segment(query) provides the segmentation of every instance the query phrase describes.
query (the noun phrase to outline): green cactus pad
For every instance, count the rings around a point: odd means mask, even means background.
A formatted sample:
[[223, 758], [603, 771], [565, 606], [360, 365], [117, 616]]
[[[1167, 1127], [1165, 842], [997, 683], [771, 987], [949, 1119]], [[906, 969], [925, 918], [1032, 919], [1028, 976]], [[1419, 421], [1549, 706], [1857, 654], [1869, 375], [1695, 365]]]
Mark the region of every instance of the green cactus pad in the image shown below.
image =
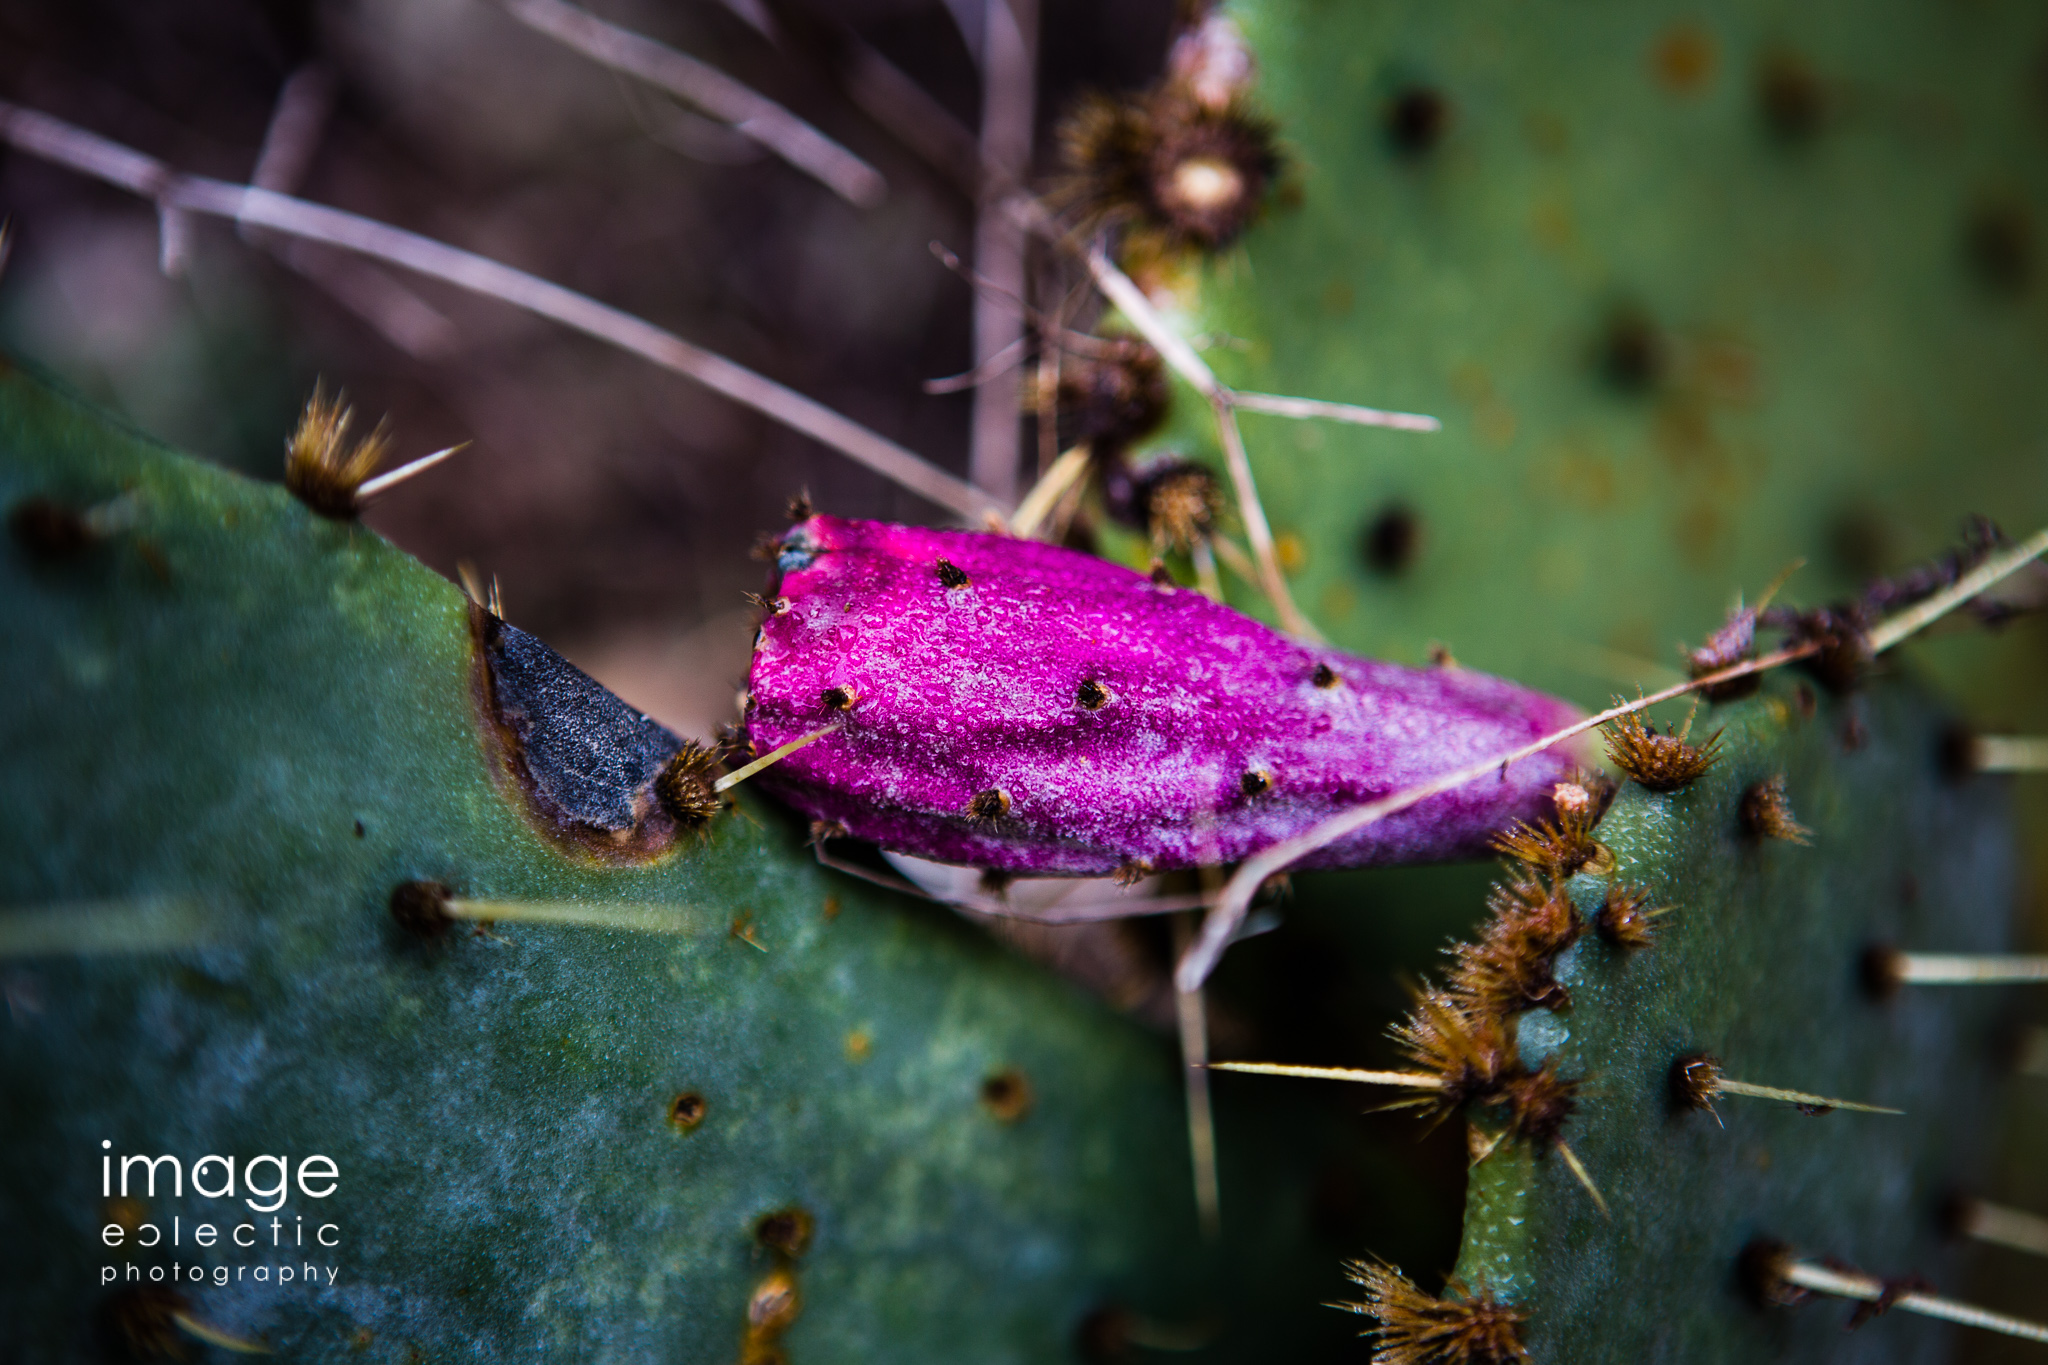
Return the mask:
[[[1563, 1132], [1613, 1210], [1605, 1218], [1557, 1157], [1506, 1143], [1472, 1169], [1459, 1276], [1525, 1307], [1532, 1358], [1560, 1362], [1944, 1359], [1955, 1331], [1897, 1312], [1847, 1337], [1848, 1305], [1819, 1301], [1795, 1310], [1757, 1308], [1745, 1298], [1736, 1263], [1752, 1239], [1777, 1238], [1813, 1258], [1846, 1260], [1882, 1277], [1922, 1274], [1954, 1293], [1961, 1261], [1940, 1226], [1943, 1198], [1978, 1177], [1988, 1156], [1999, 1073], [1999, 992], [1910, 985], [1884, 999], [1865, 982], [1864, 955], [1872, 946], [1964, 953], [2008, 950], [2016, 871], [2002, 782], [1952, 780], [1941, 771], [1942, 719], [1902, 683], [1801, 712], [1811, 688], [1780, 684], [1762, 697], [1701, 715], [1709, 729], [1724, 729], [1722, 760], [1690, 788], [1661, 796], [1629, 783], [1597, 831], [1618, 863], [1610, 880], [1642, 888], [1666, 913], [1650, 946], [1625, 949], [1589, 932], [1558, 964], [1572, 1008], [1521, 1014], [1518, 1039], [1526, 1063], [1554, 1056], [1563, 1075], [1584, 1078], [1577, 1111]], [[1712, 1113], [1690, 1109], [1673, 1094], [1674, 1062], [1711, 1052], [1732, 1079], [1906, 1110], [1903, 1117], [1838, 1111], [1815, 1116], [1783, 1104], [1724, 1094]], [[1745, 792], [1779, 775], [1810, 846], [1750, 834], [1739, 812]], [[1604, 904], [1610, 879], [1580, 873], [1569, 889], [1588, 918]]]
[[[644, 781], [670, 740], [626, 713], [534, 739], [549, 694], [591, 704], [565, 666], [529, 639], [486, 686], [472, 609], [457, 590], [359, 525], [315, 517], [284, 494], [154, 446], [12, 369], [0, 377], [0, 507], [18, 512], [0, 556], [0, 928], [9, 1233], [0, 1249], [0, 1300], [10, 1361], [74, 1360], [121, 1336], [120, 1303], [101, 1266], [227, 1265], [238, 1279], [181, 1290], [195, 1320], [302, 1360], [740, 1360], [1065, 1360], [1093, 1312], [1118, 1306], [1231, 1354], [1289, 1269], [1291, 1174], [1233, 1138], [1226, 1186], [1247, 1199], [1237, 1241], [1215, 1262], [1199, 1250], [1174, 1049], [987, 941], [943, 909], [894, 901], [817, 868], [787, 817], [754, 804], [650, 848], [609, 843], [623, 810], [603, 782]], [[102, 1140], [118, 1154], [329, 1156], [340, 1188], [325, 1201], [294, 1194], [254, 1251], [191, 1248], [194, 1224], [233, 1225], [242, 1205], [162, 1190], [138, 1208], [102, 1200]], [[471, 899], [565, 903], [625, 925], [513, 923], [415, 936], [386, 909], [394, 887], [417, 878]], [[802, 1297], [793, 1326], [746, 1339], [750, 1297], [786, 1260]], [[180, 1254], [102, 1246], [104, 1224], [179, 1218]], [[511, 697], [531, 764], [508, 762], [478, 707]], [[332, 1288], [251, 1283], [250, 1266], [313, 1262], [339, 1270]], [[520, 784], [575, 758], [577, 743], [618, 761], [561, 779], [536, 803]], [[757, 1238], [761, 1218], [794, 1207], [810, 1218], [808, 1246], [788, 1230]], [[339, 1226], [337, 1250], [294, 1245], [300, 1219]]]

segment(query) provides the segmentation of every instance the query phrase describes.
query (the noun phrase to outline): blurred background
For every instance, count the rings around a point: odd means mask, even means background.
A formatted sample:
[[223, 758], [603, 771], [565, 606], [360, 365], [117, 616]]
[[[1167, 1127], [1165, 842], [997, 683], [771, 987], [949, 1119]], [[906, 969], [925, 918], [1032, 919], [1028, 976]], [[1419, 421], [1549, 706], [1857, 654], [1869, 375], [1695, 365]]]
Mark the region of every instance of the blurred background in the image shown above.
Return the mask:
[[[981, 109], [980, 4], [914, 0], [604, 4], [604, 17], [708, 61], [781, 104], [879, 171], [887, 186], [878, 204], [858, 206], [736, 132], [645, 84], [622, 77], [478, 0], [215, 0], [170, 6], [6, 0], [0, 4], [0, 96], [54, 114], [196, 173], [247, 183], [281, 107], [292, 107], [292, 192], [472, 249], [619, 306], [811, 396], [964, 476], [973, 393], [926, 394], [923, 382], [971, 368], [973, 289], [933, 258], [932, 241], [971, 257], [976, 215], [954, 148], [972, 149]], [[330, 250], [197, 221], [180, 274], [160, 270], [157, 217], [145, 202], [33, 158], [0, 152], [0, 204], [12, 222], [13, 254], [0, 285], [0, 341], [170, 443], [264, 478], [281, 477], [283, 442], [316, 379], [345, 389], [363, 426], [388, 416], [398, 460], [466, 440], [464, 454], [371, 511], [367, 522], [451, 578], [462, 560], [499, 581], [508, 618], [551, 641], [638, 704], [690, 734], [730, 718], [752, 628], [743, 595], [763, 582], [749, 551], [800, 489], [836, 514], [921, 521], [937, 510], [814, 443], [645, 362], [507, 306]], [[1042, 167], [1050, 122], [1079, 89], [1139, 87], [1155, 77], [1169, 44], [1173, 0], [1046, 0], [1031, 141]]]

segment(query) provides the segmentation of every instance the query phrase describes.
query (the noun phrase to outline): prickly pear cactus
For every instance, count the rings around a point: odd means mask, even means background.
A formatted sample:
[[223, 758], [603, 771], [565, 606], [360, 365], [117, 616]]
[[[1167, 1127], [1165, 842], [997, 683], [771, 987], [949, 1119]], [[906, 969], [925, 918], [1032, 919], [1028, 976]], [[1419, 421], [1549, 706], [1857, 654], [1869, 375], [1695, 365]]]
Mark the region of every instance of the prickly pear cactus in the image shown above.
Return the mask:
[[[0, 959], [9, 1017], [0, 1027], [9, 1231], [0, 1259], [7, 1360], [52, 1361], [198, 1347], [173, 1316], [297, 1360], [1062, 1360], [1098, 1311], [1122, 1313], [1230, 1355], [1247, 1347], [1257, 1283], [1289, 1275], [1285, 1221], [1247, 1219], [1225, 1263], [1206, 1260], [1197, 1235], [1172, 1047], [994, 946], [943, 911], [883, 898], [816, 868], [787, 818], [748, 800], [696, 833], [663, 814], [649, 788], [677, 741], [360, 525], [314, 515], [285, 494], [155, 447], [13, 369], [0, 376], [0, 494], [12, 532], [0, 549]], [[339, 1187], [252, 1213], [258, 1154], [331, 1159]], [[174, 1194], [168, 1167], [103, 1196], [101, 1156], [176, 1155], [187, 1183]], [[205, 1154], [239, 1157], [250, 1184], [226, 1200], [195, 1194]], [[1231, 1164], [1225, 1178], [1249, 1191], [1266, 1178]], [[1232, 1154], [1274, 1170], [1248, 1139]], [[227, 1245], [244, 1220], [261, 1246]]]
[[[1739, 584], [1754, 592], [1800, 555], [1792, 596], [1817, 601], [1945, 543], [1965, 514], [1991, 510], [2018, 533], [2048, 521], [2048, 466], [2017, 453], [2041, 424], [2034, 233], [2043, 199], [2038, 16], [2023, 6], [1984, 6], [1964, 25], [1910, 4], [1784, 14], [1755, 6], [1342, 6], [1311, 0], [1244, 0], [1227, 6], [1259, 63], [1254, 100], [1281, 130], [1287, 189], [1233, 251], [1175, 271], [1126, 255], [1229, 385], [1440, 414], [1445, 430], [1429, 437], [1244, 414], [1245, 438], [1298, 600], [1339, 645], [1412, 662], [1446, 642], [1462, 661], [1591, 702], [1679, 677], [1674, 643], [1706, 634]], [[1880, 1005], [1858, 983], [1859, 954], [1880, 938], [1956, 950], [2016, 948], [2021, 878], [1997, 784], [1949, 785], [1935, 767], [1940, 709], [1891, 683], [1847, 701], [1775, 684], [1762, 699], [1702, 713], [1724, 752], [1705, 779], [1672, 795], [1630, 785], [1598, 831], [1618, 870], [1570, 883], [1587, 924], [1617, 880], [1672, 908], [1649, 947], [1619, 949], [1588, 929], [1555, 965], [1571, 1009], [1515, 1010], [1521, 1064], [1581, 1082], [1560, 1135], [1604, 1193], [1609, 1220], [1543, 1140], [1505, 1141], [1471, 1168], [1458, 1278], [1527, 1317], [1509, 1347], [1483, 1337], [1387, 1360], [1584, 1360], [1933, 1359], [1954, 1349], [1951, 1335], [1898, 1314], [1845, 1338], [1846, 1308], [1763, 1314], [1744, 1304], [1735, 1263], [1754, 1237], [1963, 1290], [1966, 1263], [1937, 1237], [1936, 1210], [1951, 1184], [1995, 1188], [1983, 1135], [1996, 1126], [1993, 1012], [2016, 1004], [1928, 988]], [[2038, 629], [1921, 647], [1916, 658], [1984, 724], [2045, 726]], [[1473, 884], [1459, 873], [1407, 878], [1395, 895], [1369, 877], [1299, 878], [1297, 921], [1354, 950], [1395, 937], [1342, 924], [1347, 913], [1469, 924]], [[1712, 1115], [1673, 1109], [1671, 1068], [1690, 1051], [1712, 1052], [1740, 1079], [1906, 1108], [1906, 1117], [1837, 1113], [1821, 1119], [1732, 1097]], [[1779, 772], [1811, 847], [1745, 834], [1738, 811], [1751, 785]], [[1207, 406], [1180, 388], [1165, 443], [1219, 462]], [[1344, 1060], [1327, 1034], [1298, 1039], [1315, 1063]], [[1264, 611], [1248, 581], [1226, 579], [1235, 600]], [[1500, 1134], [1483, 1105], [1476, 1152]], [[1407, 1267], [1433, 1289], [1444, 1261]]]

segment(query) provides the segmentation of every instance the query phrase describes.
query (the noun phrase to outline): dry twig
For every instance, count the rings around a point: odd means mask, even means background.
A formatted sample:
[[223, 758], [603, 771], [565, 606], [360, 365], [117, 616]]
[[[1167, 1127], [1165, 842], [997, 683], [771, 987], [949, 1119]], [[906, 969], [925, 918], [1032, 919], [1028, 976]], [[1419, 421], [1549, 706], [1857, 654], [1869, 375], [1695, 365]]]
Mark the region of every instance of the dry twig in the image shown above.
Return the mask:
[[40, 112], [0, 101], [0, 141], [132, 192], [170, 210], [212, 215], [349, 250], [517, 306], [647, 359], [831, 447], [915, 493], [973, 522], [1008, 508], [921, 457], [815, 401], [633, 315], [497, 261], [376, 220], [253, 187], [179, 173], [161, 161]]

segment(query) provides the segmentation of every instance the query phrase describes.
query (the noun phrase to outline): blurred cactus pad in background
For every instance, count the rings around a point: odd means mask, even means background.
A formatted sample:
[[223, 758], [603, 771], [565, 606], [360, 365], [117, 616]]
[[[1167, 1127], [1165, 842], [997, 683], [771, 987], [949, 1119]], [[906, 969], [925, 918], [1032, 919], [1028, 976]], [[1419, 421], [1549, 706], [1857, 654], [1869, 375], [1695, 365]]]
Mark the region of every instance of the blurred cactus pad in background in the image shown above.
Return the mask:
[[[715, 398], [484, 303], [420, 285], [413, 341], [355, 319], [339, 274], [203, 227], [182, 280], [159, 278], [153, 215], [15, 153], [0, 168], [20, 244], [0, 290], [0, 335], [21, 361], [0, 382], [0, 810], [0, 1145], [11, 1232], [0, 1252], [0, 1362], [225, 1354], [205, 1332], [304, 1360], [1051, 1361], [2027, 1361], [2048, 1350], [1890, 1312], [1847, 1333], [1848, 1303], [1772, 1304], [1797, 1256], [2039, 1318], [2048, 1260], [1954, 1240], [1956, 1195], [2048, 1214], [2048, 990], [1887, 984], [1872, 952], [2020, 953], [2048, 947], [2048, 781], [1969, 773], [1969, 734], [2048, 735], [2048, 631], [2028, 613], [1993, 631], [1959, 614], [1840, 691], [1789, 668], [1746, 698], [1657, 710], [1715, 756], [1695, 782], [1621, 782], [1582, 857], [1296, 875], [1275, 929], [1233, 947], [1207, 993], [1215, 1056], [1340, 1068], [1428, 1068], [1431, 1039], [1465, 1059], [1432, 1091], [1220, 1075], [1221, 1239], [1197, 1223], [1163, 924], [985, 929], [816, 864], [799, 818], [748, 788], [698, 830], [661, 797], [679, 728], [707, 739], [747, 669], [749, 545], [802, 485], [825, 514], [933, 522], [931, 506]], [[1225, 6], [1256, 60], [1245, 104], [1277, 137], [1265, 211], [1212, 254], [1118, 218], [1123, 264], [1229, 386], [1438, 415], [1434, 435], [1242, 413], [1243, 434], [1294, 601], [1338, 648], [1408, 664], [1455, 661], [1590, 706], [1672, 683], [1739, 593], [1811, 608], [1933, 556], [1977, 513], [2022, 536], [2048, 523], [2048, 18], [2022, 3], [1424, 5], [1252, 0]], [[315, 55], [340, 75], [337, 133], [301, 192], [453, 239], [647, 314], [964, 470], [969, 399], [919, 394], [919, 378], [966, 370], [968, 296], [924, 250], [972, 242], [972, 204], [790, 71], [848, 71], [841, 30], [799, 4], [593, 9], [726, 62], [846, 138], [890, 177], [885, 206], [859, 211], [775, 166], [657, 155], [646, 110], [490, 5], [438, 0], [407, 13], [365, 0], [278, 24], [282, 69]], [[285, 1210], [343, 1227], [334, 1286], [102, 1286], [103, 1225], [232, 1217], [217, 1200], [101, 1198], [102, 1139], [117, 1153], [327, 1153], [342, 1167], [338, 1195]], [[237, 180], [264, 128], [215, 93], [174, 96], [139, 27], [91, 81], [78, 33], [22, 0], [0, 93]], [[414, 442], [478, 446], [356, 520], [318, 516], [266, 478], [316, 371]], [[1081, 87], [1153, 80], [1169, 34], [1163, 6], [1044, 6], [1040, 147]], [[845, 19], [971, 121], [978, 98], [906, 34], [942, 18], [877, 4]], [[1513, 968], [1476, 1044], [1416, 992], [1513, 939]], [[1133, 455], [1224, 467], [1209, 406], [1178, 380], [1165, 426]], [[1090, 494], [1073, 538], [1140, 570], [1155, 551]], [[443, 578], [465, 557], [504, 577], [504, 622]], [[1800, 1113], [1706, 1079], [1902, 1111]], [[1047, 247], [1033, 297], [1047, 307], [1086, 276]], [[1272, 622], [1274, 607], [1226, 563], [1232, 605]], [[735, 14], [774, 11], [778, 57]], [[129, 421], [242, 473], [174, 454]]]

